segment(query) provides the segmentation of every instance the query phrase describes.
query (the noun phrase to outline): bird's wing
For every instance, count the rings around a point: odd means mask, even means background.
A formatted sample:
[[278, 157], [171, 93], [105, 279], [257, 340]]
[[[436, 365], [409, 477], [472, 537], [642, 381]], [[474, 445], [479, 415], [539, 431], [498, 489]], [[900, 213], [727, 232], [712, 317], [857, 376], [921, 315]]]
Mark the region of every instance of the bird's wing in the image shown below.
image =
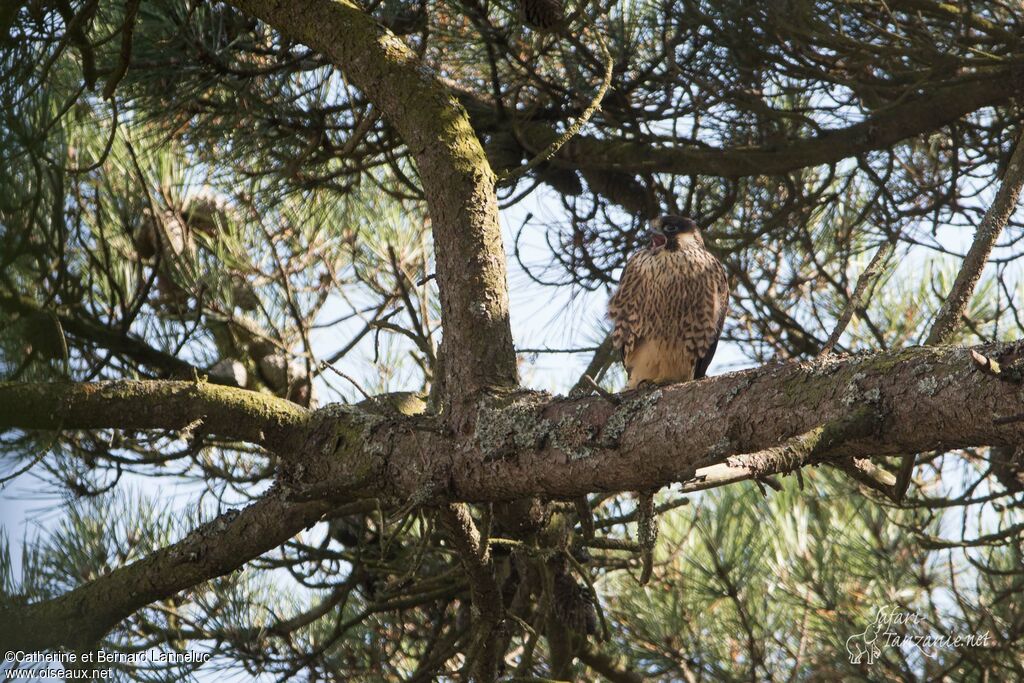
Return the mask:
[[641, 262], [646, 252], [640, 252], [632, 257], [626, 264], [618, 289], [609, 301], [608, 313], [614, 324], [612, 335], [613, 346], [621, 351], [624, 356], [628, 355], [643, 335], [644, 329], [642, 312], [644, 283], [644, 276]]
[[695, 366], [694, 379], [699, 379], [705, 376], [717, 349], [718, 341], [723, 329], [726, 315], [728, 309], [729, 291], [728, 278], [725, 270], [721, 263], [716, 260], [715, 267], [709, 274], [713, 282], [709, 282], [709, 296], [713, 297], [716, 318], [714, 322], [715, 328], [708, 347], [703, 353], [699, 352]]

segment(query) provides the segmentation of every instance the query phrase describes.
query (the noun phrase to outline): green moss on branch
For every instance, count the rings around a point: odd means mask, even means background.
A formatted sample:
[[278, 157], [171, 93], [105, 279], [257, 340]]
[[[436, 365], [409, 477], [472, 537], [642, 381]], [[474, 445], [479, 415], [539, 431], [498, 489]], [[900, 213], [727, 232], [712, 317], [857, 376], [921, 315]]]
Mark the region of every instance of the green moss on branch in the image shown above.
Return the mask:
[[118, 428], [123, 429], [159, 429], [178, 430], [201, 423], [207, 433], [266, 446], [283, 454], [288, 452], [287, 446], [306, 426], [311, 412], [288, 401], [248, 390], [211, 384], [204, 381], [123, 381], [89, 383], [0, 383], [0, 429], [9, 428], [49, 430]]

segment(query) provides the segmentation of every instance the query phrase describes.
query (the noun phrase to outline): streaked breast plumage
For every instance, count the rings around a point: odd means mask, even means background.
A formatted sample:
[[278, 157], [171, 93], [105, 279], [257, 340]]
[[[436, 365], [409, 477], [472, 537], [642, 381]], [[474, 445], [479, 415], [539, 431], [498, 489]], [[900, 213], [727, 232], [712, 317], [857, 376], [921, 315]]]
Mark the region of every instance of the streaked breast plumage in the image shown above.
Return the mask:
[[629, 379], [627, 388], [635, 388], [642, 382], [666, 383], [686, 381], [704, 376], [717, 346], [728, 304], [729, 287], [724, 267], [705, 247], [699, 230], [692, 220], [677, 216], [664, 216], [652, 221], [652, 244], [636, 254], [628, 261], [618, 288], [609, 303], [609, 315], [614, 322], [613, 343], [621, 350]]

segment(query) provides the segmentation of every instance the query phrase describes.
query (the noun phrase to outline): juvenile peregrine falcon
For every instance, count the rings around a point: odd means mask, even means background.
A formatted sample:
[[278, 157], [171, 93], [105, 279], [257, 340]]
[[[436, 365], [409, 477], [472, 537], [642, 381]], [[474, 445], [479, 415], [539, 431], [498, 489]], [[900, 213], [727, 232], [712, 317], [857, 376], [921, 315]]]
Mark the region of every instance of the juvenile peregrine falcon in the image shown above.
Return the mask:
[[652, 245], [636, 253], [627, 263], [617, 291], [610, 300], [608, 310], [614, 324], [613, 344], [621, 350], [628, 377], [627, 389], [635, 389], [643, 380], [658, 383], [686, 381], [703, 377], [715, 352], [728, 307], [729, 285], [724, 267], [705, 247], [699, 229], [694, 221], [685, 217], [667, 215], [651, 220]]

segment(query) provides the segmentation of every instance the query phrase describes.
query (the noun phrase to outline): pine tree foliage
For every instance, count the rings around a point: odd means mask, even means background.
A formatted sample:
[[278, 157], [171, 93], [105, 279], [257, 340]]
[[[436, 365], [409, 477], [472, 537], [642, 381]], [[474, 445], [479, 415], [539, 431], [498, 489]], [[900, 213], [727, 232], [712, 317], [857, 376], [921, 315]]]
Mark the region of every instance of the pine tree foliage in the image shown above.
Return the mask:
[[[1024, 11], [1012, 3], [823, 0], [618, 2], [372, 0], [361, 6], [445, 81], [466, 112], [496, 174], [514, 282], [553, 301], [600, 302], [642, 240], [645, 220], [662, 211], [693, 215], [728, 271], [734, 294], [722, 342], [738, 365], [814, 359], [848, 308], [855, 311], [835, 349], [839, 354], [891, 350], [924, 343], [1020, 138]], [[330, 58], [228, 4], [182, 0], [28, 0], [0, 10], [0, 381], [13, 382], [202, 378], [315, 408], [339, 401], [380, 415], [434, 413], [443, 403], [440, 300], [427, 198], [408, 142]], [[469, 507], [486, 551], [480, 555], [507, 616], [492, 634], [501, 680], [1014, 680], [1022, 678], [1021, 537], [1024, 457], [1006, 447], [923, 454], [909, 498], [897, 503], [829, 466], [693, 494], [669, 487], [657, 495], [659, 529], [651, 580], [642, 587], [635, 497], [596, 493], [581, 501], [530, 500]], [[97, 645], [109, 651], [204, 651], [213, 656], [206, 664], [118, 664], [117, 680], [206, 680], [219, 675], [274, 680], [468, 680], [480, 657], [478, 582], [439, 510], [416, 500], [341, 501], [326, 519], [225, 576], [193, 586], [129, 615]], [[0, 432], [0, 473], [8, 492], [32, 490], [61, 501], [25, 535], [18, 519], [0, 529], [0, 610], [54, 598], [214, 524], [276, 485], [276, 455], [208, 432], [201, 419], [184, 431], [119, 429]], [[951, 342], [968, 344], [1021, 338], [1020, 211], [1011, 215]], [[611, 390], [621, 376], [602, 349], [602, 311], [580, 305], [578, 334], [531, 331], [520, 357], [523, 374], [550, 389], [541, 372], [556, 345]], [[905, 644], [884, 648], [872, 664], [850, 660], [848, 638], [866, 633], [883, 607], [918, 618], [892, 627]], [[588, 108], [604, 72], [606, 45], [614, 77], [593, 118], [554, 155], [516, 174]], [[989, 635], [985, 646], [921, 648], [914, 636]], [[853, 295], [877, 253], [884, 254], [860, 302]], [[875, 466], [890, 478], [898, 465], [876, 458]]]

